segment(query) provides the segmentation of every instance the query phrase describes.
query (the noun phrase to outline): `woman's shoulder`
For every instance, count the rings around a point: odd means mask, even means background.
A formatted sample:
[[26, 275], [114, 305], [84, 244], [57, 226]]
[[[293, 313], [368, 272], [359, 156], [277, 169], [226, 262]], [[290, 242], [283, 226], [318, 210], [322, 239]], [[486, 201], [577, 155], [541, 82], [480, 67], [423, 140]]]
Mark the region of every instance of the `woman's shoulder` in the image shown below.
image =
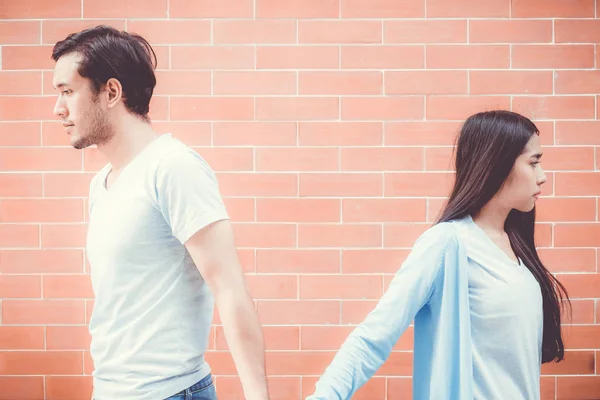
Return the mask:
[[457, 245], [460, 243], [461, 231], [465, 228], [468, 221], [466, 217], [458, 219], [436, 223], [427, 229], [420, 235], [415, 244], [424, 242], [430, 245], [447, 245], [452, 244]]

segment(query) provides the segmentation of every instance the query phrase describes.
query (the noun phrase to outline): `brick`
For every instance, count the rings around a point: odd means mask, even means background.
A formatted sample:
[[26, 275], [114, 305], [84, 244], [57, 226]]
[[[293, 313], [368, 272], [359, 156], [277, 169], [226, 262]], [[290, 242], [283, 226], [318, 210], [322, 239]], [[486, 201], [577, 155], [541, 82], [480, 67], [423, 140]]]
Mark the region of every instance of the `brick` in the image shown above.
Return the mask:
[[383, 73], [375, 71], [362, 71], [358, 72], [340, 71], [300, 71], [298, 74], [298, 94], [303, 95], [378, 95], [382, 94], [383, 84]]
[[292, 354], [285, 352], [273, 352], [266, 355], [267, 374], [280, 375], [313, 375], [321, 372], [332, 360], [333, 352], [297, 352]]
[[556, 173], [556, 195], [565, 196], [598, 196], [600, 192], [600, 173], [596, 172], [580, 172], [566, 173]]
[[263, 121], [292, 121], [319, 120], [333, 120], [339, 118], [339, 99], [332, 97], [258, 97], [256, 100], [256, 119]]
[[258, 148], [255, 150], [256, 164], [256, 171], [337, 171], [339, 165], [338, 154], [338, 150], [334, 148], [312, 148], [308, 147], [296, 148], [291, 148]]
[[0, 120], [15, 121], [44, 120], [57, 118], [52, 113], [54, 105], [56, 99], [49, 97], [21, 97], [11, 96], [9, 97], [0, 97]]
[[83, 324], [85, 318], [83, 301], [79, 300], [2, 300], [2, 308], [3, 324]]
[[341, 0], [289, 0], [285, 2], [281, 2], [277, 0], [255, 0], [255, 12], [256, 18], [337, 18], [340, 16], [339, 12], [340, 8], [339, 4]]
[[38, 225], [20, 224], [4, 224], [0, 224], [0, 242], [4, 248], [38, 248], [40, 244], [39, 236], [40, 238], [40, 229]]
[[245, 278], [249, 293], [252, 298], [256, 300], [261, 299], [296, 299], [298, 290], [297, 277], [290, 275], [284, 275], [280, 276], [274, 275], [246, 275]]
[[510, 5], [508, 1], [486, 0], [462, 0], [450, 3], [443, 0], [427, 0], [427, 11], [426, 16], [429, 18], [458, 18], [462, 17], [481, 18], [504, 18], [509, 17]]
[[171, 69], [176, 70], [180, 69], [213, 70], [225, 70], [250, 69], [254, 67], [254, 48], [245, 46], [173, 46], [171, 49]]
[[346, 97], [342, 98], [341, 109], [341, 118], [344, 120], [385, 120], [422, 119], [424, 114], [424, 102], [422, 97], [410, 97]]
[[384, 20], [383, 24], [383, 34], [384, 42], [388, 44], [399, 43], [466, 43], [467, 39], [467, 24], [466, 20]]
[[93, 388], [93, 378], [90, 376], [46, 376], [46, 386], [47, 400], [58, 400], [66, 398], [70, 398], [76, 393], [78, 397], [76, 399], [87, 400], [92, 396]]
[[382, 174], [372, 173], [315, 173], [313, 174], [308, 173], [304, 174], [300, 174], [299, 191], [301, 197], [309, 196], [328, 197], [344, 197], [348, 196], [361, 197], [380, 197], [383, 193], [383, 178]]
[[40, 278], [39, 276], [19, 275], [6, 275], [4, 276], [0, 276], [0, 292], [3, 298], [41, 298], [42, 288]]
[[[40, 350], [44, 349], [44, 326], [0, 326], [0, 349], [5, 350]], [[2, 382], [0, 379], [0, 389], [2, 386]]]
[[403, 377], [401, 378], [394, 377], [386, 378], [387, 382], [387, 393], [390, 398], [394, 398], [403, 396], [412, 397], [412, 379]]
[[294, 246], [296, 242], [296, 226], [292, 224], [260, 223], [242, 223], [234, 225], [235, 241], [238, 247], [272, 248], [285, 248]]
[[[575, 298], [595, 298], [600, 297], [599, 292], [600, 274], [561, 274], [556, 277], [564, 285], [568, 292], [570, 297]], [[581, 245], [585, 246], [588, 244], [582, 241]], [[578, 232], [570, 231], [576, 236]], [[565, 232], [567, 229], [563, 229]]]
[[[0, 197], [36, 197], [42, 195], [42, 178], [41, 174], [2, 173], [4, 174], [0, 174]], [[2, 207], [0, 201], [0, 208]]]
[[373, 0], [366, 2], [359, 0], [342, 0], [341, 16], [344, 18], [421, 18], [425, 16], [425, 2], [422, 0]]
[[557, 398], [571, 398], [594, 399], [600, 391], [600, 376], [559, 376], [557, 379]]
[[554, 37], [555, 43], [595, 43], [600, 42], [600, 20], [596, 19], [554, 19]]
[[469, 43], [508, 43], [512, 44], [519, 43], [551, 43], [553, 36], [553, 26], [551, 20], [505, 19], [491, 20], [493, 19], [474, 19], [469, 21]]
[[463, 120], [475, 113], [488, 110], [509, 109], [510, 105], [510, 98], [507, 96], [450, 96], [429, 96], [427, 99], [427, 119], [436, 120]]
[[385, 145], [390, 146], [432, 146], [453, 145], [459, 130], [461, 122], [454, 122], [446, 121], [442, 122], [434, 121], [429, 121], [425, 122], [386, 122], [384, 127], [385, 129]]
[[363, 44], [382, 43], [382, 22], [371, 20], [367, 21], [351, 20], [330, 20], [326, 21], [318, 20], [298, 20], [298, 43], [305, 44]]
[[[43, 44], [49, 44], [53, 45], [57, 42], [66, 38], [69, 34], [81, 31], [85, 29], [94, 27], [98, 25], [106, 25], [111, 26], [121, 31], [125, 30], [125, 20], [109, 19], [86, 19], [88, 18], [75, 20], [71, 19], [52, 19], [42, 20], [41, 25], [41, 39]], [[62, 15], [58, 18], [63, 18], [66, 16]], [[51, 52], [48, 55], [49, 58]]]
[[424, 67], [424, 47], [419, 45], [410, 46], [400, 45], [366, 45], [358, 46], [348, 45], [341, 47], [341, 68], [358, 69], [416, 69]]
[[[300, 341], [300, 327], [296, 326], [262, 326], [266, 351], [267, 350], [298, 350]], [[229, 350], [223, 327], [219, 326], [216, 329], [216, 348], [219, 350]], [[296, 277], [287, 277], [295, 279], [296, 281]]]
[[89, 194], [89, 186], [94, 174], [88, 173], [45, 173], [43, 177], [44, 183], [44, 197], [87, 197]]
[[542, 197], [536, 204], [536, 220], [540, 222], [579, 222], [594, 221], [596, 218], [596, 202], [594, 198], [555, 197]]
[[209, 44], [211, 41], [211, 23], [207, 20], [129, 20], [127, 26], [127, 30], [132, 33], [135, 33], [142, 36], [151, 44], [162, 44], [166, 45], [173, 44]]
[[259, 249], [257, 252], [257, 271], [263, 273], [335, 273], [340, 272], [340, 255], [338, 250], [329, 250], [289, 249]]
[[253, 16], [253, 2], [250, 0], [203, 0], [192, 2], [181, 0], [170, 0], [169, 7], [169, 18], [245, 18]]
[[254, 116], [254, 99], [247, 97], [171, 97], [170, 118], [176, 120], [203, 120], [207, 121], [214, 120], [252, 120]]
[[386, 94], [394, 95], [397, 94], [401, 95], [438, 94], [468, 94], [468, 71], [385, 71], [385, 90]]
[[[324, 350], [337, 351], [355, 327], [349, 326], [334, 326], [305, 326], [301, 327], [301, 350], [306, 350], [310, 351], [317, 350]], [[311, 276], [308, 278], [318, 278], [315, 276]]]
[[164, 121], [162, 122], [153, 122], [153, 126], [156, 131], [161, 134], [167, 133], [171, 133], [173, 137], [180, 140], [189, 146], [211, 146], [211, 122], [207, 121], [203, 122], [189, 121], [191, 122], [171, 121]]
[[338, 46], [256, 46], [256, 69], [292, 69], [296, 70], [309, 69], [337, 69], [339, 65], [339, 51]]
[[555, 239], [554, 244], [557, 247], [600, 247], [600, 224], [596, 223], [582, 223], [578, 224], [572, 223], [574, 224], [557, 224], [554, 228]]
[[262, 173], [258, 174], [252, 173], [220, 173], [218, 176], [220, 190], [224, 196], [248, 196], [271, 197], [289, 197], [298, 195], [298, 178], [297, 174], [285, 173]]
[[215, 122], [213, 128], [213, 140], [215, 146], [296, 146], [296, 123], [292, 122]]
[[580, 349], [596, 349], [600, 348], [600, 325], [573, 325], [564, 327], [565, 341], [565, 345], [569, 350]]
[[378, 122], [300, 122], [298, 125], [298, 144], [301, 146], [374, 146], [382, 144], [383, 128], [382, 124]]
[[424, 158], [423, 149], [417, 148], [387, 147], [369, 147], [365, 148], [355, 147], [345, 148], [340, 150], [340, 170], [345, 171], [409, 171], [422, 170]]
[[82, 199], [8, 199], [0, 201], [0, 222], [26, 223], [31, 222], [83, 222], [83, 203]]
[[543, 249], [538, 249], [538, 253], [545, 266], [552, 272], [596, 272], [596, 251], [592, 248], [545, 248]]
[[[83, 2], [83, 18], [89, 18], [163, 18], [167, 17], [168, 4], [166, 0], [107, 0], [104, 4], [87, 1]], [[65, 17], [63, 14], [61, 17]]]
[[575, 170], [579, 171], [594, 170], [594, 152], [592, 147], [546, 147], [544, 150], [545, 158], [542, 163], [545, 170], [548, 171], [557, 171], [564, 170], [571, 171]]
[[0, 43], [7, 45], [32, 44], [40, 44], [40, 25], [38, 21], [9, 21], [0, 21]]
[[597, 134], [600, 132], [600, 121], [556, 121], [556, 145], [600, 145], [600, 135]]
[[565, 356], [563, 361], [559, 363], [550, 363], [542, 365], [542, 375], [559, 375], [570, 374], [576, 375], [594, 374], [594, 351], [569, 351], [571, 350], [565, 352]]
[[224, 203], [232, 222], [255, 222], [255, 199], [251, 198], [224, 198]]
[[340, 222], [341, 208], [339, 199], [310, 199], [306, 198], [294, 199], [293, 198], [269, 199], [257, 199], [256, 208], [257, 221], [262, 222]]
[[157, 84], [154, 91], [154, 95], [210, 95], [212, 92], [212, 81], [211, 72], [207, 71], [156, 71]]
[[0, 272], [5, 273], [58, 273], [81, 272], [83, 268], [83, 252], [80, 250], [72, 250], [37, 249], [33, 250], [6, 250], [2, 251], [0, 259]]
[[67, 0], [58, 4], [50, 4], [43, 0], [26, 0], [24, 1], [13, 1], [5, 3], [0, 11], [0, 19], [15, 19], [54, 18], [79, 18], [81, 15], [81, 4], [79, 0]]
[[516, 18], [574, 18], [593, 18], [595, 14], [594, 0], [578, 0], [574, 1], [564, 0], [546, 0], [542, 1], [520, 0], [513, 0], [511, 6], [511, 17]]
[[569, 45], [565, 44], [553, 45], [512, 45], [512, 68], [525, 69], [569, 69], [594, 68], [594, 45]]
[[0, 95], [39, 95], [42, 91], [42, 76], [40, 72], [34, 71], [0, 71]]
[[301, 299], [376, 299], [380, 298], [383, 292], [382, 287], [382, 277], [377, 275], [369, 274], [367, 275], [301, 275], [299, 278], [299, 295]]
[[213, 86], [215, 95], [277, 95], [296, 94], [296, 89], [297, 85], [296, 78], [296, 73], [289, 71], [254, 71], [246, 72], [224, 71], [215, 71], [213, 77]]
[[41, 245], [43, 249], [54, 248], [84, 248], [86, 243], [86, 238], [87, 226], [82, 223], [78, 223], [74, 224], [41, 224]]
[[580, 71], [564, 70], [555, 72], [555, 94], [597, 94], [600, 90], [600, 71], [591, 70], [589, 71]]
[[258, 301], [257, 303], [257, 308], [260, 320], [263, 325], [275, 324], [279, 325], [300, 324], [304, 325], [323, 324], [335, 324], [339, 323], [340, 317], [340, 300], [321, 300], [317, 301], [311, 300], [285, 301]]
[[87, 325], [78, 325], [74, 326], [46, 326], [46, 350], [85, 350], [89, 349], [91, 339]]
[[6, 122], [0, 121], [0, 146], [39, 146], [41, 143], [40, 126], [40, 122], [24, 122], [20, 121], [10, 122]]
[[298, 247], [338, 248], [339, 247], [380, 247], [382, 244], [382, 230], [380, 225], [372, 224], [346, 224], [342, 225], [334, 224], [304, 224], [298, 226]]
[[553, 75], [552, 71], [469, 71], [470, 94], [553, 94]]
[[210, 166], [213, 171], [234, 171], [238, 172], [245, 171], [252, 171], [254, 168], [253, 149], [246, 147], [237, 148], [231, 147], [205, 147], [203, 148], [198, 148], [197, 151], [201, 156]]
[[169, 103], [170, 99], [166, 96], [153, 96], [150, 102], [149, 107], [149, 116], [152, 121], [165, 120], [169, 119]]
[[510, 64], [510, 47], [507, 45], [427, 45], [426, 52], [426, 67], [429, 69], [502, 69], [509, 68]]
[[44, 376], [0, 376], [0, 393], [8, 399], [15, 400], [27, 400], [44, 398]]
[[49, 275], [43, 277], [43, 289], [44, 297], [49, 299], [53, 298], [57, 299], [76, 298], [93, 298], [94, 296], [89, 275], [85, 274], [80, 274], [78, 275]]
[[357, 325], [364, 321], [364, 320], [371, 311], [373, 311], [377, 304], [378, 300], [342, 300], [342, 314], [341, 323], [344, 325], [348, 324]]
[[425, 150], [425, 171], [454, 171], [454, 147], [426, 147]]
[[[395, 274], [399, 269], [402, 263], [410, 252], [406, 250], [386, 249], [348, 249], [342, 251], [342, 271], [347, 274], [376, 273]], [[413, 200], [405, 199], [404, 201], [415, 201]]]
[[213, 28], [212, 32], [214, 44], [273, 44], [296, 43], [296, 22], [292, 20], [270, 19], [240, 20], [217, 20], [212, 20]]
[[515, 96], [512, 101], [512, 110], [535, 120], [540, 119], [593, 119], [595, 115], [595, 100], [593, 96], [526, 96], [528, 97]]
[[72, 375], [82, 373], [82, 353], [78, 352], [26, 351], [16, 351], [14, 352], [8, 352], [0, 353], [0, 374], [7, 375], [38, 375], [42, 374], [63, 375]]
[[385, 173], [385, 196], [439, 196], [445, 197], [449, 194], [453, 180], [452, 173], [435, 172], [417, 173], [406, 172], [408, 173]]

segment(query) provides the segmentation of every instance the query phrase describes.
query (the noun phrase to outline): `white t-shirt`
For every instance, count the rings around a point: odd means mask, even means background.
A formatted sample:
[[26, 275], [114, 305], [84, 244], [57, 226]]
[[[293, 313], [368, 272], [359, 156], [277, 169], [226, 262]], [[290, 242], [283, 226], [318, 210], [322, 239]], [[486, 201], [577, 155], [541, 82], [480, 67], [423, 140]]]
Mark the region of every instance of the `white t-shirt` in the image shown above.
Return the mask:
[[514, 261], [492, 241], [490, 237], [467, 215], [461, 235], [466, 245], [469, 267], [469, 296], [473, 350], [474, 395], [475, 400], [500, 399], [521, 400], [540, 399], [540, 381], [543, 329], [543, 300], [539, 284], [522, 260]]
[[106, 165], [93, 179], [90, 186], [90, 217], [87, 241], [87, 255], [91, 268], [91, 279], [95, 297], [95, 304], [89, 327], [92, 339], [90, 351], [94, 362], [94, 400], [132, 399], [139, 400], [164, 399], [196, 383], [211, 371], [204, 359], [214, 310], [213, 297], [184, 245], [194, 233], [213, 222], [228, 218], [213, 170], [195, 151], [167, 133], [155, 139], [124, 168], [115, 182], [106, 190], [105, 180], [112, 166]]

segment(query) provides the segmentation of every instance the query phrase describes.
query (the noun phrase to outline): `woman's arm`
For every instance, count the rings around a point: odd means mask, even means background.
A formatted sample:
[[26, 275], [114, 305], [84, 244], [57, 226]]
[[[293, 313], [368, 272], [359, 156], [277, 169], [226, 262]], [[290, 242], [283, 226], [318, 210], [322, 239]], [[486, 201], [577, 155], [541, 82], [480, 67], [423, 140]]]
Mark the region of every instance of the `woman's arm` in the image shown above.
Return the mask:
[[454, 229], [450, 224], [440, 224], [431, 228], [418, 239], [413, 249], [399, 270], [375, 308], [360, 325], [356, 327], [346, 340], [323, 375], [317, 383], [315, 393], [305, 400], [348, 400], [363, 384], [367, 382], [387, 359], [393, 347], [418, 312], [428, 301], [436, 289], [436, 283], [448, 253], [456, 252], [458, 245]]

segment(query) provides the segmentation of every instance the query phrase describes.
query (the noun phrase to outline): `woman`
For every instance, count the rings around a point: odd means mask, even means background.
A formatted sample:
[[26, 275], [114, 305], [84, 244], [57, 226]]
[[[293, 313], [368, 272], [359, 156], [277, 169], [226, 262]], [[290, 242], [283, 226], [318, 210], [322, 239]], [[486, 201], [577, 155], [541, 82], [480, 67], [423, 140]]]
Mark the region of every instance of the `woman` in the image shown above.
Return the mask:
[[547, 178], [540, 167], [541, 149], [538, 129], [529, 119], [510, 111], [491, 111], [475, 114], [466, 120], [460, 132], [456, 148], [456, 177], [453, 190], [438, 222], [421, 236], [376, 307], [349, 336], [317, 384], [315, 393], [306, 400], [349, 399], [387, 359], [394, 345], [414, 318], [413, 398], [421, 400], [498, 399], [522, 400], [540, 399], [540, 371], [542, 363], [563, 359], [564, 347], [561, 332], [561, 297], [567, 299], [566, 289], [543, 267], [534, 244], [535, 203]]

